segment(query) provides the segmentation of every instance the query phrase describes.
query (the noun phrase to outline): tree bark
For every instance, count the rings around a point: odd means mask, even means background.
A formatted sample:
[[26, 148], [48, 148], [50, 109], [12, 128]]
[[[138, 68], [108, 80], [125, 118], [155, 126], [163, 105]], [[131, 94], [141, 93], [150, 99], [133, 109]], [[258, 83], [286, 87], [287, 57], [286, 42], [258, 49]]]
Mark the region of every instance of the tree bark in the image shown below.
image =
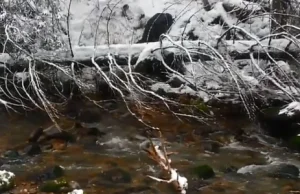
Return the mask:
[[287, 17], [288, 16], [284, 15], [288, 13], [288, 1], [290, 0], [273, 0], [272, 3], [272, 10], [274, 13], [278, 13], [280, 14], [275, 14], [273, 15], [272, 24], [272, 32], [275, 33], [283, 32], [285, 30], [280, 26], [287, 24]]

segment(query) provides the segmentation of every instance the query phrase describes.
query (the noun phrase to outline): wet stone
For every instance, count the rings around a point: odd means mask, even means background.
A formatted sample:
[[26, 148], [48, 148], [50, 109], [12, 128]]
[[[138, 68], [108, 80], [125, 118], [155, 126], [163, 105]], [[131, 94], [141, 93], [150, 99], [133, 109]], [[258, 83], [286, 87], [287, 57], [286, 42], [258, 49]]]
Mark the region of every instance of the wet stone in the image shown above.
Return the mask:
[[96, 127], [88, 128], [80, 127], [79, 134], [79, 135], [84, 136], [94, 136], [101, 137], [105, 135], [106, 135], [106, 133], [102, 131], [101, 131]]
[[214, 153], [218, 153], [220, 151], [220, 147], [223, 145], [221, 143], [214, 141], [206, 140], [201, 142], [202, 146], [202, 148], [206, 151], [212, 152]]
[[226, 145], [232, 142], [232, 141], [234, 137], [234, 136], [230, 134], [227, 132], [217, 131], [219, 132], [216, 132], [209, 134], [210, 139], [214, 141], [219, 142], [221, 144]]
[[268, 176], [276, 178], [298, 178], [299, 176], [299, 170], [296, 166], [289, 164], [279, 164], [281, 165], [274, 166], [273, 170], [268, 173]]
[[20, 155], [25, 155], [23, 154], [30, 156], [32, 156], [40, 154], [42, 152], [40, 146], [38, 144], [34, 143], [30, 144], [26, 146], [25, 147], [23, 150], [19, 151]]
[[64, 168], [62, 166], [56, 165], [57, 166], [50, 167], [44, 170], [41, 174], [42, 175], [37, 176], [36, 179], [38, 181], [43, 181], [56, 179], [62, 177], [64, 174]]
[[98, 139], [97, 137], [93, 136], [85, 136], [78, 138], [77, 143], [83, 146], [83, 148], [90, 150], [94, 150], [99, 151], [99, 147], [96, 143], [96, 142]]
[[211, 184], [211, 183], [206, 180], [194, 179], [190, 179], [188, 183], [189, 184], [188, 187], [188, 193], [199, 193], [199, 190], [204, 187], [206, 187]]
[[137, 187], [132, 187], [126, 188], [120, 191], [114, 192], [114, 194], [159, 194], [160, 192], [153, 188], [148, 186], [135, 186]]
[[15, 159], [19, 157], [20, 156], [18, 152], [19, 151], [13, 150], [8, 150], [3, 153], [3, 157], [11, 159]]
[[89, 185], [98, 186], [102, 185], [103, 186], [114, 187], [128, 184], [132, 182], [132, 179], [130, 173], [120, 168], [115, 168], [110, 170], [109, 170], [102, 173], [97, 176], [89, 181]]
[[100, 122], [102, 117], [102, 115], [100, 109], [94, 107], [92, 108], [87, 108], [80, 110], [80, 111], [77, 117], [78, 122], [85, 123], [91, 123]]
[[63, 141], [70, 142], [74, 142], [75, 140], [74, 136], [66, 131], [59, 130], [55, 125], [53, 125], [44, 130], [44, 135], [40, 136], [40, 139], [39, 137], [38, 142], [43, 142], [47, 140], [56, 139], [65, 140]]
[[237, 167], [231, 166], [227, 166], [223, 167], [221, 171], [224, 173], [236, 173], [238, 169]]
[[299, 178], [299, 169], [295, 166], [291, 164], [280, 163], [278, 164], [258, 165], [251, 165], [240, 168], [237, 172], [243, 174], [251, 175], [256, 176], [262, 176], [269, 177], [278, 178], [291, 179], [289, 178], [295, 179]]

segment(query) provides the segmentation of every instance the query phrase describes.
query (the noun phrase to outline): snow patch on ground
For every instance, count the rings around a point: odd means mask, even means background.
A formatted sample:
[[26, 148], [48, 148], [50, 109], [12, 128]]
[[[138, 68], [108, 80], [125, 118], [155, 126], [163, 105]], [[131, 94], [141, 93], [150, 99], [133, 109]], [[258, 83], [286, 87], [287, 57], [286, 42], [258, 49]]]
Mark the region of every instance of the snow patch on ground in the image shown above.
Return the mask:
[[[71, 39], [73, 45], [86, 46], [108, 44], [129, 44], [137, 42], [141, 38], [144, 27], [148, 19], [157, 13], [170, 13], [176, 21], [169, 31], [169, 35], [175, 40], [179, 40], [181, 37], [186, 38], [189, 32], [193, 32], [199, 39], [207, 41], [211, 39], [216, 39], [225, 31], [220, 24], [214, 25], [210, 23], [220, 15], [229, 26], [236, 25], [242, 28], [258, 37], [262, 37], [268, 35], [270, 31], [269, 25], [270, 21], [268, 16], [253, 17], [253, 18], [244, 23], [240, 23], [235, 16], [226, 12], [222, 3], [228, 3], [244, 9], [257, 10], [261, 9], [261, 5], [240, 0], [227, 0], [224, 2], [219, 0], [212, 4], [212, 9], [208, 12], [204, 10], [202, 1], [176, 0], [149, 0], [151, 1], [139, 0], [78, 0], [72, 2], [71, 8], [70, 27]], [[125, 4], [129, 5], [128, 18], [122, 17], [122, 8]], [[67, 15], [69, 0], [61, 1], [63, 9], [63, 13]], [[141, 15], [145, 16], [141, 20]], [[112, 14], [109, 9], [113, 10]]]
[[20, 83], [25, 82], [30, 76], [28, 72], [18, 72], [16, 73], [15, 74], [16, 79], [17, 77], [17, 82]]
[[84, 194], [84, 191], [81, 189], [76, 189], [71, 192], [68, 192], [68, 194]]
[[0, 65], [5, 64], [11, 64], [13, 60], [9, 54], [5, 53], [0, 53]]
[[7, 186], [11, 184], [13, 179], [15, 178], [15, 174], [11, 172], [5, 170], [1, 170], [0, 173], [0, 188]]

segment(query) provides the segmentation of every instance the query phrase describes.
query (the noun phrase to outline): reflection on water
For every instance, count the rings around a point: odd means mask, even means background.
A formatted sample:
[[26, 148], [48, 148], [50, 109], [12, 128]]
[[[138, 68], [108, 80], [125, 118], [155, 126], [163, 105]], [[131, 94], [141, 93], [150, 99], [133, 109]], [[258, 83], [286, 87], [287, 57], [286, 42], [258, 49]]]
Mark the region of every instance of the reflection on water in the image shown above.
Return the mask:
[[[146, 175], [159, 175], [158, 167], [146, 155], [140, 148], [145, 139], [142, 126], [132, 119], [127, 118], [118, 120], [107, 113], [100, 123], [93, 123], [105, 134], [100, 136], [82, 135], [75, 142], [69, 143], [57, 141], [52, 141], [52, 148], [35, 156], [22, 156], [18, 158], [9, 157], [2, 160], [2, 169], [8, 169], [17, 175], [17, 185], [23, 182], [30, 182], [34, 176], [38, 176], [48, 166], [61, 165], [65, 167], [65, 179], [77, 181], [87, 193], [158, 193], [173, 194], [175, 190], [169, 185], [155, 182], [147, 178]], [[276, 158], [281, 161], [291, 163], [299, 167], [300, 156], [273, 145], [273, 139], [264, 138], [257, 134], [247, 137], [243, 137], [243, 141], [237, 142], [235, 134], [228, 126], [232, 126], [235, 121], [220, 122], [217, 127], [208, 130], [207, 126], [197, 123], [193, 124], [180, 122], [170, 118], [157, 115], [159, 118], [152, 117], [152, 124], [156, 121], [161, 127], [168, 142], [167, 147], [168, 151], [173, 151], [178, 153], [172, 156], [172, 165], [189, 180], [189, 193], [247, 193], [251, 194], [280, 193], [288, 193], [292, 191], [299, 191], [300, 187], [297, 179], [274, 178], [266, 175], [248, 175], [236, 173], [239, 168], [250, 165], [267, 165], [271, 163], [270, 158]], [[40, 126], [45, 127], [52, 125], [46, 116], [38, 113], [25, 116], [1, 114], [0, 149], [2, 154], [13, 147], [22, 146], [32, 131]], [[192, 171], [193, 167], [201, 164], [209, 164], [214, 170], [217, 177], [207, 180], [198, 180]], [[240, 121], [245, 128], [254, 130], [256, 126]], [[83, 129], [74, 129], [73, 134], [81, 134], [80, 130], [87, 130]], [[65, 143], [65, 146], [58, 146]]]

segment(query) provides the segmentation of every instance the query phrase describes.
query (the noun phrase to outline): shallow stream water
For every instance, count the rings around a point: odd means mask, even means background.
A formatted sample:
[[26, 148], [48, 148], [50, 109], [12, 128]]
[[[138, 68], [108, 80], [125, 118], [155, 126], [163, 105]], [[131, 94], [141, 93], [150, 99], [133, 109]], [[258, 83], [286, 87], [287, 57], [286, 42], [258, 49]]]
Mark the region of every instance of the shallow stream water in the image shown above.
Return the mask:
[[[173, 168], [178, 169], [179, 173], [187, 177], [189, 182], [188, 194], [198, 193], [213, 194], [221, 193], [238, 194], [300, 193], [299, 179], [277, 178], [258, 173], [247, 174], [237, 173], [240, 168], [247, 166], [246, 170], [251, 171], [255, 166], [248, 165], [268, 165], [282, 162], [292, 164], [300, 168], [300, 155], [278, 145], [278, 140], [261, 134], [258, 127], [245, 119], [224, 119], [216, 122], [216, 126], [208, 130], [206, 124], [192, 123], [184, 123], [166, 116], [164, 117], [152, 118], [161, 128], [168, 143], [167, 150], [178, 153], [171, 156]], [[38, 155], [16, 159], [6, 158], [0, 168], [14, 172], [17, 178], [16, 186], [12, 193], [39, 193], [39, 190], [24, 190], [24, 185], [32, 182], [32, 177], [37, 176], [47, 167], [55, 165], [62, 165], [65, 169], [65, 178], [79, 183], [86, 193], [106, 193], [140, 194], [159, 193], [170, 194], [177, 193], [171, 185], [156, 182], [148, 178], [147, 174], [156, 176], [159, 172], [157, 164], [147, 157], [146, 153], [139, 147], [145, 140], [143, 136], [143, 127], [133, 119], [125, 116], [117, 118], [105, 113], [101, 122], [93, 124], [103, 129], [106, 135], [99, 137], [84, 135], [74, 143], [57, 142], [53, 149], [42, 153]], [[36, 128], [52, 125], [47, 117], [39, 113], [33, 113], [26, 116], [1, 113], [0, 150], [2, 154], [13, 147], [26, 142], [30, 133]], [[193, 172], [194, 166], [206, 164], [214, 169], [216, 176], [206, 180], [199, 179]], [[126, 172], [125, 178], [111, 170], [116, 169]], [[237, 137], [236, 129], [245, 131], [242, 136]]]

